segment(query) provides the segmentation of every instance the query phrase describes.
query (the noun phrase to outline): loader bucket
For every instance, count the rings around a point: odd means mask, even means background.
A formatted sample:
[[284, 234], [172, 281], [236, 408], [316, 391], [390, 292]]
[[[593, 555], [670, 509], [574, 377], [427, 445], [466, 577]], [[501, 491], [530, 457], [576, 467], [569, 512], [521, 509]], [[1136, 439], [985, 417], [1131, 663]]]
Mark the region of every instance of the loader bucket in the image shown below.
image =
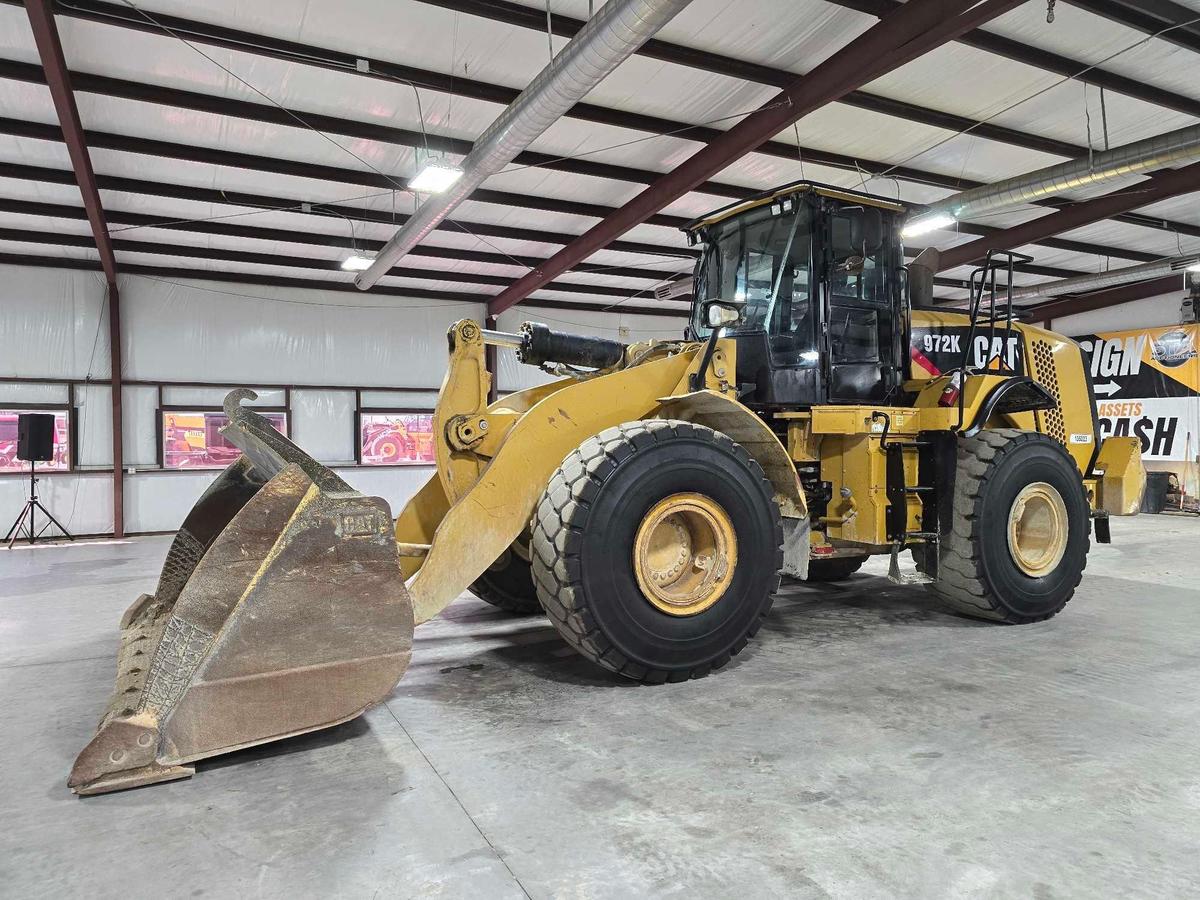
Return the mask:
[[401, 677], [409, 661], [413, 629], [412, 603], [399, 570], [390, 508], [382, 499], [363, 496], [275, 431], [265, 419], [238, 404], [254, 393], [234, 390], [224, 401], [229, 423], [221, 432], [245, 454], [223, 471], [190, 512], [170, 548], [154, 595], [142, 595], [122, 617], [116, 686], [96, 734], [76, 759], [68, 785], [79, 794], [101, 793], [192, 775], [195, 760], [337, 724], [353, 718], [383, 699]]

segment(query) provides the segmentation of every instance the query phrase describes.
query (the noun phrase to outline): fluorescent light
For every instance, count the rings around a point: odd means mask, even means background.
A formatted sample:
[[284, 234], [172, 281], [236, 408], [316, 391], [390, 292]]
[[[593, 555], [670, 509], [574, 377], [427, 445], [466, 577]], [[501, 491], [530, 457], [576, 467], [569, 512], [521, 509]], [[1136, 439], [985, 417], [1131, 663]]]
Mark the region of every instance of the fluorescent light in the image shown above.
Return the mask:
[[1196, 272], [1200, 272], [1200, 262], [1198, 262], [1189, 266], [1186, 271]]
[[374, 257], [356, 253], [343, 260], [341, 264], [341, 269], [349, 271], [364, 271], [368, 269], [374, 261]]
[[954, 225], [956, 221], [954, 216], [944, 213], [938, 213], [916, 218], [904, 226], [901, 233], [904, 238], [918, 236]]
[[432, 159], [427, 161], [423, 167], [408, 183], [408, 189], [424, 193], [440, 193], [445, 191], [460, 179], [463, 174], [463, 169], [439, 159]]

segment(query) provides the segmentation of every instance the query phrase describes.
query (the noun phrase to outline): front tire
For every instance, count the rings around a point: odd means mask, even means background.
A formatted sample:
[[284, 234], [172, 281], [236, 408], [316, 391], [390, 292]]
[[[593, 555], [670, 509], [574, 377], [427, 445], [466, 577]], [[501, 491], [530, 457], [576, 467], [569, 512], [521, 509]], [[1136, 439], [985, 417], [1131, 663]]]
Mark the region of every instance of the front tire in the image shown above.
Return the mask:
[[533, 580], [530, 563], [509, 549], [470, 586], [470, 591], [478, 598], [505, 611], [518, 615], [532, 615], [542, 611]]
[[954, 523], [952, 531], [942, 542], [938, 582], [929, 587], [946, 605], [965, 615], [1013, 624], [1026, 624], [1052, 618], [1067, 604], [1080, 582], [1089, 550], [1090, 510], [1079, 471], [1062, 445], [1046, 435], [1012, 429], [986, 430], [959, 443], [954, 494]]
[[533, 533], [532, 571], [543, 608], [563, 638], [585, 657], [614, 672], [647, 684], [701, 677], [726, 664], [757, 631], [771, 607], [779, 583], [782, 560], [782, 525], [770, 482], [744, 448], [712, 429], [680, 421], [637, 421], [605, 430], [568, 455], [552, 478], [538, 506]]

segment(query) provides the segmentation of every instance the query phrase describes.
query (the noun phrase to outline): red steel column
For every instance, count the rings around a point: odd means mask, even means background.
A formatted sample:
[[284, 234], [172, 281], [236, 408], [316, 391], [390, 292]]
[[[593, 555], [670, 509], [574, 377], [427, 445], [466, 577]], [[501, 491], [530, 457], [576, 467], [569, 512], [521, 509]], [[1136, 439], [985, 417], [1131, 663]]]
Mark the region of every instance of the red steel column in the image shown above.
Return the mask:
[[123, 415], [122, 340], [120, 295], [116, 282], [107, 285], [107, 302], [109, 318], [110, 368], [112, 403], [111, 421], [112, 425], [113, 492], [114, 538], [124, 538], [123, 493]]
[[112, 407], [114, 536], [124, 537], [123, 504], [122, 403], [120, 302], [117, 284], [117, 267], [104, 212], [70, 81], [69, 73], [49, 0], [25, 0], [26, 9], [46, 80], [57, 115], [106, 280], [109, 318]]

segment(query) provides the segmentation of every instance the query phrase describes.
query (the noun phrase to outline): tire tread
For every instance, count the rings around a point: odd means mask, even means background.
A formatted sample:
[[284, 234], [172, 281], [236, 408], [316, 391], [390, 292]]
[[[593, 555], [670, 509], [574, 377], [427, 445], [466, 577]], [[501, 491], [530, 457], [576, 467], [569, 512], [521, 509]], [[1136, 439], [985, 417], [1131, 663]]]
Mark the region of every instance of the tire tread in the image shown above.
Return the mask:
[[584, 442], [568, 456], [552, 477], [535, 511], [532, 542], [534, 579], [541, 605], [564, 640], [583, 656], [609, 670], [644, 683], [655, 684], [701, 678], [727, 664], [755, 635], [772, 606], [768, 603], [730, 650], [689, 670], [651, 669], [621, 655], [596, 625], [579, 588], [579, 545], [586, 514], [599, 489], [623, 460], [655, 444], [679, 438], [705, 439], [733, 453], [764, 485], [774, 512], [776, 575], [770, 592], [772, 600], [778, 590], [783, 560], [783, 533], [773, 489], [759, 465], [741, 445], [711, 428], [675, 420], [642, 420], [608, 428]]
[[[989, 537], [979, 533], [983, 498], [988, 481], [998, 469], [998, 462], [1007, 454], [1032, 441], [1054, 445], [1074, 468], [1074, 463], [1064, 447], [1056, 441], [1046, 441], [1040, 433], [1016, 429], [989, 429], [961, 441], [957, 450], [957, 470], [954, 491], [954, 522], [951, 532], [941, 543], [939, 581], [928, 587], [944, 605], [967, 616], [1012, 624], [1043, 621], [1056, 615], [1071, 597], [1056, 609], [1042, 615], [1017, 617], [1005, 610], [988, 586], [982, 572], [980, 542]], [[1082, 566], [1070, 590], [1072, 595], [1082, 576]], [[1085, 535], [1084, 562], [1091, 542]]]

